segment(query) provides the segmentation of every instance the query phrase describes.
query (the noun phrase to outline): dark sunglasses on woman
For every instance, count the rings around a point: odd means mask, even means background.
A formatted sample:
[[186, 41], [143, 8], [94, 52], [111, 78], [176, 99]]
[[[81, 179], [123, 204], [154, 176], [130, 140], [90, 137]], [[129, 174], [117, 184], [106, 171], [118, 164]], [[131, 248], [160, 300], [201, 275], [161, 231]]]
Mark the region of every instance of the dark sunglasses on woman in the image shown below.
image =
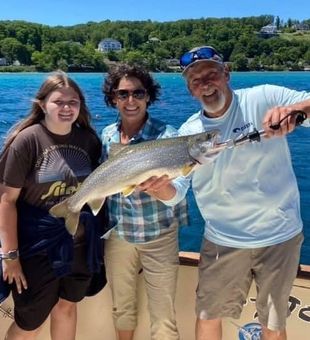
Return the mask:
[[147, 94], [147, 91], [144, 89], [137, 89], [130, 91], [131, 90], [121, 89], [116, 89], [118, 90], [114, 90], [115, 97], [120, 100], [126, 100], [131, 96], [136, 99], [141, 100], [145, 98]]

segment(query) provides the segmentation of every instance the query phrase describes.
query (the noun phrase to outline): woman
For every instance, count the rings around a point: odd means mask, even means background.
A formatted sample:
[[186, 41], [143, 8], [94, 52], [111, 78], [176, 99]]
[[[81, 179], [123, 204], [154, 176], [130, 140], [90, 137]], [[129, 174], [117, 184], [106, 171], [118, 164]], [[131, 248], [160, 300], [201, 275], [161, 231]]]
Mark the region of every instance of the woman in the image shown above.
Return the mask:
[[51, 339], [56, 340], [65, 338], [70, 340], [75, 338], [77, 314], [76, 303], [82, 299], [86, 294], [92, 278], [92, 272], [97, 272], [100, 268], [100, 252], [99, 229], [94, 218], [89, 212], [85, 211], [74, 240], [66, 231], [63, 220], [57, 219], [49, 215], [48, 211], [51, 207], [75, 192], [85, 177], [97, 166], [101, 151], [101, 143], [90, 124], [90, 114], [86, 105], [84, 96], [76, 83], [60, 71], [48, 77], [41, 86], [35, 98], [29, 115], [15, 126], [7, 138], [0, 159], [0, 234], [3, 280], [11, 286], [13, 296], [15, 320], [6, 334], [6, 340], [25, 339], [35, 339], [47, 317], [51, 316]]
[[[105, 258], [108, 281], [112, 289], [113, 307], [113, 318], [119, 340], [132, 340], [137, 322], [137, 283], [139, 271], [143, 269], [150, 313], [151, 329], [151, 340], [174, 340], [179, 339], [175, 316], [174, 302], [175, 298], [178, 269], [178, 248], [177, 227], [182, 224], [187, 224], [187, 215], [185, 197], [187, 186], [187, 180], [181, 179], [170, 181], [166, 176], [158, 177], [153, 177], [140, 185], [139, 190], [127, 197], [117, 194], [108, 198], [108, 206], [110, 227], [115, 227], [105, 245]], [[106, 104], [119, 110], [119, 118], [117, 122], [105, 128], [102, 133], [103, 148], [108, 158], [111, 143], [132, 144], [139, 143], [143, 141], [176, 136], [177, 132], [173, 127], [150, 116], [148, 109], [153, 102], [158, 99], [159, 86], [147, 71], [141, 67], [122, 64], [109, 71], [104, 84], [104, 91]]]

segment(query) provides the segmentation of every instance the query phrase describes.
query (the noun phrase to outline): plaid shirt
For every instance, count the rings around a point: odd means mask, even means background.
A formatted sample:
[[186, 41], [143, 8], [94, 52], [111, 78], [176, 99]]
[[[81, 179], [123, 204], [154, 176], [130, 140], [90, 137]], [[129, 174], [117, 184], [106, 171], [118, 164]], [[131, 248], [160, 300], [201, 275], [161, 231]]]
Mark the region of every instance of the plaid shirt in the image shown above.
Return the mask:
[[[189, 181], [182, 176], [172, 181], [177, 191], [177, 195], [180, 199], [172, 204], [173, 206], [167, 205], [145, 193], [136, 191], [129, 196], [125, 197], [120, 193], [107, 198], [109, 213], [110, 227], [113, 227], [119, 237], [133, 243], [140, 243], [149, 241], [155, 239], [161, 234], [166, 232], [173, 222], [177, 222], [177, 226], [188, 225], [187, 203], [185, 195], [189, 185]], [[167, 125], [160, 121], [149, 117], [142, 129], [132, 138], [129, 144], [135, 144], [143, 141], [178, 136], [178, 131], [171, 126]], [[103, 159], [107, 159], [109, 152], [111, 143], [120, 143], [120, 120], [118, 122], [108, 126], [102, 130], [103, 154]]]

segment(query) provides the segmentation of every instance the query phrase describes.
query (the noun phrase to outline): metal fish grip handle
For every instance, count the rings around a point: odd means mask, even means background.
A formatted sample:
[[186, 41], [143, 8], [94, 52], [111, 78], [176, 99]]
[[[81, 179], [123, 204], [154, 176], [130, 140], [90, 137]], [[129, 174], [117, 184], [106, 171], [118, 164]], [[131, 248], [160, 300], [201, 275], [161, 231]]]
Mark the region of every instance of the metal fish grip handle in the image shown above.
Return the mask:
[[[266, 131], [264, 130], [260, 130], [254, 129], [254, 130], [246, 135], [236, 139], [230, 139], [220, 143], [215, 143], [211, 152], [212, 153], [217, 153], [225, 149], [233, 148], [240, 145], [250, 142], [260, 142], [262, 137], [266, 136]], [[295, 125], [298, 126], [302, 124], [307, 118], [307, 114], [305, 112], [301, 111], [293, 111], [283, 118], [276, 124], [271, 125], [270, 128], [276, 130], [280, 128], [281, 122], [289, 116], [294, 115], [296, 116]]]

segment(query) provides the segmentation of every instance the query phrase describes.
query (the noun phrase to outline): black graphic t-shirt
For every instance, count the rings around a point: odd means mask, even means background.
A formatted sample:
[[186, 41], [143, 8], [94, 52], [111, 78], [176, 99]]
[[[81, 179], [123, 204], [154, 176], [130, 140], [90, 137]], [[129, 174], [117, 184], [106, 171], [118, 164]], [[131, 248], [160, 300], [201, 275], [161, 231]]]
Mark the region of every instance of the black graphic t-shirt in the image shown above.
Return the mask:
[[40, 124], [36, 124], [20, 132], [3, 156], [0, 161], [0, 181], [5, 185], [17, 188], [22, 188], [20, 199], [32, 205], [48, 210], [54, 205], [71, 195], [76, 191], [82, 182], [98, 164], [101, 152], [101, 148], [100, 141], [90, 132], [74, 126], [72, 130], [68, 135], [57, 135], [52, 133]]

